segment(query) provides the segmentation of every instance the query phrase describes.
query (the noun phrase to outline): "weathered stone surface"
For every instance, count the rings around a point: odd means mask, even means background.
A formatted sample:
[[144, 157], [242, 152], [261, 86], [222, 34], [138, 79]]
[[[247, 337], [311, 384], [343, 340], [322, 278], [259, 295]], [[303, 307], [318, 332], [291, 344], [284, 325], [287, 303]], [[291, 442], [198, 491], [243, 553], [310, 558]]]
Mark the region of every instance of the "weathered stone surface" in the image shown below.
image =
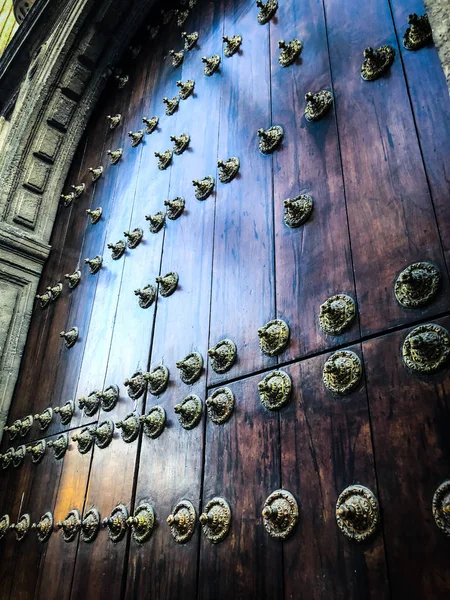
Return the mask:
[[81, 96], [85, 89], [88, 81], [92, 73], [90, 69], [84, 66], [76, 58], [68, 67], [62, 79], [61, 85], [61, 89], [65, 95], [72, 95], [78, 99]]
[[42, 198], [40, 195], [24, 190], [19, 195], [17, 205], [17, 211], [13, 218], [14, 222], [31, 229], [35, 229], [36, 222], [41, 204]]
[[38, 133], [35, 146], [34, 154], [42, 159], [54, 162], [63, 140], [63, 135], [50, 127], [48, 125], [42, 124]]
[[49, 124], [59, 128], [63, 131], [67, 131], [69, 125], [76, 108], [76, 102], [70, 99], [59, 90], [58, 89], [53, 99], [50, 106], [47, 119]]
[[37, 158], [30, 158], [29, 164], [26, 170], [26, 174], [23, 183], [24, 187], [40, 193], [44, 193], [50, 174], [50, 166]]
[[433, 34], [433, 39], [439, 53], [440, 58], [446, 78], [448, 87], [450, 93], [450, 4], [448, 0], [425, 0], [425, 6], [429, 19]]

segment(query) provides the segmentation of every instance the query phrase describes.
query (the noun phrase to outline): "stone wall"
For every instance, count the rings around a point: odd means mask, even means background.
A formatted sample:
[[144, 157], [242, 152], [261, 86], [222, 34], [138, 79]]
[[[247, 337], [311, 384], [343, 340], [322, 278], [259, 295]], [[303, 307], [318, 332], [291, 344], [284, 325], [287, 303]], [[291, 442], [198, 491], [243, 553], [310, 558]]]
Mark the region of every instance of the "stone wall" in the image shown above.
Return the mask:
[[432, 29], [434, 42], [437, 47], [446, 78], [448, 87], [450, 93], [450, 0], [424, 0], [426, 9]]

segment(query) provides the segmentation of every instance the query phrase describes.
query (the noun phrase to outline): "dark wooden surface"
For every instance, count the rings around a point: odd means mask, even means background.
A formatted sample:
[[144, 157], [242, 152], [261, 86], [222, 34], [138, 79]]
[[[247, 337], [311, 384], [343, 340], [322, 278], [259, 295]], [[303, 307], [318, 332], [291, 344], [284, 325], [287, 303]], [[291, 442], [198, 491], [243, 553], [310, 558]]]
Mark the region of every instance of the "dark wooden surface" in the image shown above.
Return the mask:
[[[144, 500], [153, 503], [157, 522], [151, 539], [141, 546], [129, 535], [114, 546], [103, 529], [94, 543], [65, 543], [57, 530], [46, 545], [39, 545], [34, 532], [20, 545], [11, 531], [0, 541], [0, 599], [37, 598], [187, 598], [446, 598], [449, 583], [445, 561], [448, 542], [435, 527], [429, 505], [436, 486], [447, 477], [448, 370], [425, 380], [405, 371], [400, 358], [401, 342], [412, 324], [449, 313], [445, 258], [450, 256], [448, 205], [448, 95], [434, 45], [414, 53], [400, 47], [408, 12], [424, 12], [419, 0], [396, 0], [364, 3], [309, 0], [281, 3], [271, 24], [258, 25], [256, 5], [248, 0], [200, 1], [182, 28], [173, 20], [152, 43], [145, 29], [135, 43], [143, 46], [134, 61], [128, 52], [121, 63], [130, 80], [122, 91], [111, 79], [85, 132], [64, 189], [84, 180], [87, 191], [69, 208], [60, 207], [39, 292], [80, 266], [82, 283], [71, 292], [65, 282], [62, 297], [44, 312], [36, 305], [8, 424], [13, 420], [117, 383], [121, 394], [115, 410], [86, 418], [78, 408], [70, 426], [62, 427], [57, 416], [44, 435], [35, 423], [26, 442], [109, 417], [115, 422], [135, 409], [138, 415], [159, 403], [167, 413], [166, 430], [154, 441], [141, 434], [135, 442], [125, 445], [117, 429], [110, 447], [81, 456], [74, 442], [60, 464], [49, 451], [42, 464], [34, 467], [28, 455], [20, 468], [0, 472], [0, 507], [14, 520], [28, 509], [34, 522], [47, 510], [54, 510], [56, 522], [74, 507], [84, 512], [94, 505], [105, 518], [119, 501], [131, 511]], [[187, 497], [200, 514], [205, 503], [216, 494], [229, 500], [233, 515], [230, 536], [216, 547], [205, 540], [199, 524], [188, 544], [176, 545], [165, 522], [177, 501]], [[382, 528], [374, 539], [362, 545], [348, 543], [335, 524], [334, 506], [341, 489], [360, 482], [378, 494], [382, 510]], [[444, 282], [437, 298], [426, 309], [409, 311], [397, 305], [392, 288], [398, 272], [416, 260], [429, 260], [440, 267]], [[331, 349], [351, 344], [364, 359], [366, 374], [359, 389], [347, 398], [334, 398], [322, 387], [322, 367]], [[183, 430], [172, 408], [191, 392], [204, 402], [213, 389], [228, 382], [236, 396], [236, 410], [228, 424], [215, 426], [204, 413], [196, 429]], [[260, 513], [266, 496], [281, 486], [291, 491], [299, 502], [300, 518], [295, 534], [283, 544], [271, 539], [264, 530]], [[324, 336], [318, 325], [319, 305], [339, 291], [355, 297], [360, 316], [341, 337]], [[291, 403], [277, 414], [262, 409], [256, 383], [277, 364], [291, 374], [294, 390]], [[170, 370], [169, 386], [161, 396], [131, 401], [122, 382], [137, 370], [151, 369], [162, 363]], [[364, 47], [392, 43], [397, 55], [389, 76], [368, 84], [359, 75]], [[284, 318], [291, 327], [291, 342], [281, 357], [270, 359], [259, 352], [257, 328], [274, 317]], [[170, 271], [179, 273], [179, 289], [143, 311], [133, 291]], [[283, 199], [307, 192], [316, 200], [313, 215], [300, 229], [288, 229], [283, 222]], [[334, 92], [334, 108], [323, 121], [311, 124], [304, 120], [304, 93], [324, 88]], [[229, 372], [219, 376], [211, 369], [206, 350], [226, 336], [236, 341], [238, 360]], [[187, 200], [183, 215], [153, 235], [144, 216], [164, 209], [164, 200], [181, 195]], [[206, 364], [199, 380], [190, 387], [181, 382], [175, 363], [193, 349], [201, 353]], [[282, 146], [272, 157], [259, 154], [256, 129], [280, 123], [286, 131]], [[170, 135], [190, 134], [190, 148], [162, 172], [153, 153], [171, 148]], [[106, 246], [137, 226], [145, 231], [141, 245], [114, 262]], [[300, 61], [285, 69], [278, 65], [278, 40], [296, 37], [304, 44]], [[195, 93], [167, 117], [162, 99], [177, 94], [176, 80], [195, 79]], [[178, 69], [172, 67], [169, 49], [182, 49], [181, 31], [199, 31], [199, 41]], [[126, 132], [143, 128], [142, 117], [160, 116], [159, 128], [134, 149]], [[240, 158], [240, 175], [228, 185], [218, 182], [217, 159]], [[215, 193], [205, 201], [197, 201], [191, 181], [209, 174], [215, 177]], [[223, 55], [222, 35], [242, 34], [241, 52], [229, 59]], [[64, 348], [58, 332], [74, 325], [80, 328], [80, 339], [72, 350]], [[221, 55], [220, 72], [205, 78], [201, 56]], [[103, 254], [103, 269], [91, 277], [83, 258]], [[105, 151], [122, 146], [125, 152], [119, 164], [111, 167]], [[103, 206], [101, 222], [92, 226], [84, 210]], [[111, 132], [105, 115], [122, 113], [122, 124]], [[87, 168], [104, 165], [103, 177], [93, 184]], [[23, 442], [3, 436], [2, 452]]]

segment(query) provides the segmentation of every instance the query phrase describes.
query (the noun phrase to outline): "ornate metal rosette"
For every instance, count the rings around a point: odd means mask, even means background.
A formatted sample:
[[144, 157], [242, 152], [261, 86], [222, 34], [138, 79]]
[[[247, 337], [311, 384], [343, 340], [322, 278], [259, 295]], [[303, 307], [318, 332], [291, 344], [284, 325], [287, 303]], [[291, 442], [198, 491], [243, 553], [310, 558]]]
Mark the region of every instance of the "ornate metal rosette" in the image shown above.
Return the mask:
[[0, 519], [0, 540], [1, 540], [9, 529], [10, 525], [10, 521], [9, 516], [8, 514], [4, 514]]
[[19, 433], [21, 424], [21, 419], [16, 419], [11, 426], [5, 426], [4, 428], [4, 432], [8, 432], [9, 436], [9, 438], [11, 441], [15, 439]]
[[62, 433], [56, 439], [48, 441], [48, 447], [53, 447], [55, 459], [59, 460], [63, 458], [68, 447], [68, 437], [67, 433]]
[[73, 289], [77, 287], [81, 280], [81, 271], [77, 268], [73, 273], [69, 274], [65, 274], [65, 277], [68, 281], [68, 285], [70, 289]]
[[287, 67], [293, 64], [300, 54], [302, 50], [303, 46], [300, 40], [297, 39], [296, 38], [286, 44], [283, 39], [279, 41], [278, 45], [281, 50], [278, 60], [279, 60], [279, 64], [283, 67]]
[[142, 309], [146, 309], [150, 307], [154, 302], [156, 298], [156, 288], [151, 284], [149, 284], [142, 289], [138, 289], [134, 290], [134, 294], [139, 297], [138, 304]]
[[118, 242], [114, 244], [110, 243], [107, 244], [107, 248], [111, 249], [111, 255], [113, 260], [117, 260], [121, 258], [124, 253], [126, 248], [126, 244], [123, 240], [119, 240]]
[[22, 541], [25, 537], [30, 527], [30, 515], [26, 513], [21, 516], [16, 524], [11, 524], [9, 529], [13, 529], [15, 533], [17, 541]]
[[228, 183], [232, 181], [236, 176], [239, 170], [240, 166], [240, 160], [236, 157], [231, 157], [226, 161], [218, 160], [219, 174], [219, 180], [223, 183]]
[[53, 410], [51, 407], [47, 407], [41, 414], [37, 413], [34, 417], [34, 419], [38, 421], [41, 430], [46, 430], [49, 426], [52, 420], [53, 416]]
[[196, 513], [193, 504], [187, 500], [182, 500], [176, 504], [172, 512], [167, 519], [167, 523], [170, 528], [173, 537], [177, 543], [187, 543], [194, 533], [196, 521]]
[[286, 322], [280, 319], [276, 319], [269, 322], [258, 330], [259, 342], [260, 348], [263, 353], [268, 356], [274, 356], [280, 354], [288, 344], [290, 332], [289, 327]]
[[133, 537], [138, 543], [145, 543], [151, 536], [155, 522], [155, 517], [153, 508], [149, 503], [145, 502], [139, 505], [135, 510], [134, 516], [132, 516], [127, 519], [127, 523], [132, 527]]
[[116, 114], [115, 116], [107, 115], [107, 117], [106, 117], [109, 122], [109, 127], [112, 131], [113, 130], [120, 124], [122, 118], [121, 114]]
[[176, 96], [170, 100], [167, 98], [163, 98], [163, 102], [166, 106], [165, 112], [167, 116], [170, 116], [174, 114], [178, 107], [179, 103], [179, 98]]
[[360, 542], [364, 541], [374, 534], [379, 524], [380, 516], [379, 505], [376, 497], [371, 490], [361, 485], [354, 485], [346, 488], [339, 496], [336, 505], [336, 518], [338, 526], [342, 532], [347, 538]]
[[140, 420], [143, 424], [144, 433], [150, 438], [155, 439], [163, 432], [165, 426], [166, 420], [166, 414], [164, 410], [161, 406], [154, 406], [148, 411], [147, 415], [141, 415]]
[[127, 520], [129, 517], [128, 509], [122, 504], [118, 504], [112, 511], [110, 517], [103, 519], [102, 524], [103, 526], [108, 528], [108, 532], [109, 538], [112, 542], [116, 543], [122, 540], [126, 533], [127, 529]]
[[400, 273], [395, 283], [394, 291], [397, 301], [403, 306], [407, 308], [415, 308], [423, 306], [427, 304], [434, 298], [438, 291], [441, 278], [439, 270], [431, 263], [423, 262], [418, 262], [410, 265]]
[[284, 222], [288, 227], [297, 228], [307, 221], [311, 214], [313, 209], [313, 200], [311, 196], [304, 194], [293, 198], [289, 198], [284, 201], [285, 212], [284, 213]]
[[146, 381], [142, 372], [143, 371], [139, 371], [134, 373], [130, 379], [126, 379], [124, 383], [125, 387], [127, 387], [127, 391], [128, 395], [131, 399], [135, 400], [142, 396], [145, 390]]
[[198, 32], [194, 32], [190, 34], [186, 34], [188, 33], [183, 31], [181, 35], [184, 40], [184, 50], [189, 51], [194, 48], [199, 38], [199, 36]]
[[193, 93], [195, 85], [195, 81], [191, 79], [185, 82], [179, 81], [177, 81], [176, 85], [180, 88], [179, 95], [180, 99], [185, 100]]
[[75, 404], [72, 400], [68, 400], [62, 407], [55, 407], [54, 412], [60, 415], [61, 425], [65, 425], [69, 424], [73, 416], [75, 409]]
[[131, 145], [132, 147], [136, 147], [140, 144], [142, 140], [144, 135], [144, 131], [143, 130], [139, 130], [135, 132], [128, 132], [128, 135], [131, 139]]
[[450, 536], [450, 480], [446, 480], [435, 491], [432, 502], [432, 511], [435, 522], [438, 527], [446, 536]]
[[234, 55], [234, 54], [238, 52], [242, 42], [242, 38], [241, 35], [236, 35], [230, 38], [227, 36], [223, 36], [223, 41], [225, 45], [224, 50], [224, 54], [226, 57], [230, 57]]
[[127, 237], [127, 244], [128, 248], [133, 249], [135, 249], [140, 243], [143, 237], [143, 231], [141, 228], [137, 227], [130, 232], [124, 232], [125, 237]]
[[198, 396], [194, 394], [191, 394], [184, 398], [180, 404], [175, 405], [174, 410], [177, 415], [180, 425], [185, 429], [189, 430], [194, 428], [200, 421], [202, 413], [202, 402]]
[[160, 295], [164, 297], [168, 297], [172, 295], [175, 291], [178, 285], [179, 277], [176, 272], [169, 272], [163, 277], [157, 277], [156, 280], [159, 285], [159, 291]]
[[146, 215], [145, 218], [149, 223], [149, 229], [151, 233], [155, 233], [159, 232], [164, 225], [165, 221], [165, 216], [164, 212], [160, 211], [152, 215]]
[[394, 61], [395, 55], [395, 51], [390, 45], [384, 45], [375, 50], [369, 47], [364, 50], [364, 60], [361, 67], [361, 77], [367, 81], [372, 81], [377, 79], [390, 68]]
[[237, 353], [236, 346], [232, 340], [228, 339], [225, 339], [218, 342], [215, 346], [208, 350], [208, 354], [210, 358], [210, 363], [213, 370], [217, 373], [224, 373], [231, 369], [236, 359]]
[[97, 396], [100, 400], [101, 409], [108, 412], [114, 409], [118, 401], [119, 397], [119, 387], [113, 384], [109, 386], [102, 392], [98, 392]]
[[298, 520], [298, 505], [293, 495], [289, 492], [285, 490], [280, 489], [271, 493], [265, 501], [262, 513], [264, 527], [269, 535], [274, 538], [284, 540], [293, 532]]
[[99, 448], [103, 449], [107, 447], [111, 443], [114, 431], [114, 423], [110, 420], [105, 420], [101, 422], [100, 421], [99, 425], [93, 428], [94, 430], [95, 443]]
[[356, 313], [356, 309], [354, 301], [350, 296], [343, 294], [338, 294], [329, 298], [320, 306], [319, 319], [320, 328], [324, 333], [332, 335], [339, 335], [346, 329], [355, 317]]
[[189, 10], [184, 10], [176, 9], [175, 12], [177, 16], [177, 25], [178, 27], [182, 27], [187, 19], [189, 15]]
[[90, 216], [91, 222], [93, 225], [97, 224], [100, 219], [102, 215], [102, 207], [99, 207], [93, 210], [87, 208], [86, 213]]
[[180, 377], [183, 382], [187, 384], [191, 384], [195, 382], [200, 376], [203, 368], [203, 359], [200, 353], [196, 352], [192, 352], [186, 356], [183, 360], [177, 362], [176, 365], [180, 371]]
[[34, 419], [32, 415], [28, 415], [20, 421], [19, 436], [22, 438], [26, 436], [29, 432], [34, 422]]
[[121, 436], [124, 442], [129, 443], [133, 442], [137, 438], [139, 434], [140, 425], [140, 421], [135, 413], [130, 413], [122, 420], [116, 422], [116, 427], [121, 430]]
[[95, 414], [98, 410], [100, 405], [100, 401], [97, 390], [94, 390], [89, 393], [87, 397], [83, 397], [78, 400], [78, 404], [79, 408], [83, 410], [84, 414], [87, 416], [91, 416]]
[[179, 136], [171, 136], [170, 140], [174, 142], [173, 151], [176, 155], [181, 155], [187, 148], [190, 142], [190, 138], [189, 134], [183, 133]]
[[87, 426], [81, 429], [80, 433], [76, 434], [72, 436], [72, 441], [77, 442], [78, 446], [78, 450], [81, 454], [85, 454], [92, 448], [94, 441], [94, 437], [93, 432], [90, 426]]
[[52, 513], [48, 511], [42, 515], [38, 523], [31, 523], [31, 529], [36, 531], [38, 541], [41, 543], [47, 542], [51, 535], [53, 530], [53, 526], [54, 522]]
[[60, 529], [62, 529], [62, 535], [65, 542], [72, 542], [76, 538], [81, 526], [80, 514], [77, 509], [73, 509], [67, 514], [66, 518], [62, 521], [57, 522], [56, 526]]
[[223, 424], [230, 418], [233, 412], [235, 404], [235, 399], [232, 392], [229, 388], [226, 387], [215, 390], [206, 401], [206, 404], [208, 415], [212, 422], [216, 424]]
[[30, 453], [33, 464], [38, 464], [42, 459], [46, 451], [46, 440], [41, 440], [29, 446], [26, 449], [28, 453]]
[[199, 519], [201, 523], [203, 532], [207, 539], [212, 543], [218, 543], [224, 540], [229, 531], [231, 523], [231, 510], [229, 505], [225, 499], [219, 497], [215, 497], [206, 504], [204, 512], [200, 515]]
[[109, 150], [107, 152], [108, 157], [109, 155], [110, 164], [112, 165], [116, 165], [120, 160], [123, 154], [123, 148], [119, 148], [113, 151]]
[[333, 99], [331, 94], [328, 90], [323, 90], [315, 93], [309, 92], [305, 95], [306, 104], [305, 111], [305, 117], [308, 121], [313, 122], [320, 120], [332, 107]]
[[165, 170], [170, 164], [172, 160], [173, 155], [172, 150], [168, 149], [162, 153], [157, 152], [153, 153], [156, 155], [154, 156], [158, 158], [158, 169], [161, 170]]
[[406, 30], [403, 39], [403, 46], [408, 50], [417, 50], [425, 46], [432, 38], [432, 33], [427, 14], [420, 16], [414, 13], [409, 15], [408, 20], [409, 27]]
[[152, 395], [157, 396], [163, 393], [167, 387], [169, 379], [169, 370], [163, 365], [159, 365], [153, 369], [153, 370], [150, 374], [146, 374], [145, 378], [148, 383], [148, 390]]
[[18, 468], [22, 464], [26, 454], [26, 446], [24, 445], [19, 445], [15, 450], [12, 455], [12, 463], [14, 468]]
[[291, 393], [292, 385], [290, 376], [286, 373], [282, 371], [274, 371], [265, 376], [262, 381], [257, 384], [261, 402], [267, 410], [279, 410], [289, 401]]
[[215, 54], [209, 58], [203, 57], [201, 61], [205, 64], [204, 71], [205, 76], [211, 76], [218, 70], [221, 60], [220, 56], [217, 54]]
[[178, 197], [171, 201], [167, 199], [164, 203], [167, 208], [167, 218], [171, 220], [175, 220], [183, 213], [185, 206], [185, 199], [182, 197]]
[[89, 265], [89, 271], [91, 275], [95, 274], [100, 270], [103, 261], [102, 256], [98, 255], [95, 258], [91, 259], [87, 258], [85, 259], [85, 263]]
[[95, 508], [91, 508], [85, 515], [81, 523], [81, 532], [80, 536], [82, 540], [87, 543], [91, 543], [96, 539], [100, 525], [100, 515], [99, 511]]
[[278, 147], [281, 143], [284, 136], [284, 131], [281, 126], [275, 125], [266, 130], [262, 129], [258, 129], [258, 135], [260, 139], [259, 144], [259, 149], [261, 153], [266, 155], [274, 152]]
[[146, 126], [146, 134], [149, 135], [157, 128], [159, 121], [159, 117], [155, 116], [149, 119], [144, 117], [142, 120], [143, 122]]
[[89, 168], [89, 172], [91, 173], [92, 177], [92, 182], [94, 182], [98, 180], [102, 174], [103, 172], [103, 168], [104, 167], [100, 166], [97, 168]]
[[261, 0], [257, 0], [256, 5], [260, 10], [257, 17], [260, 24], [266, 24], [275, 14], [278, 8], [278, 4], [277, 0], [267, 0], [265, 3]]
[[335, 353], [329, 357], [325, 363], [323, 371], [323, 383], [328, 390], [339, 395], [344, 395], [348, 394], [355, 389], [361, 379], [362, 371], [362, 365], [360, 359], [353, 351], [343, 350]]
[[214, 179], [210, 176], [206, 176], [205, 178], [199, 181], [197, 180], [193, 180], [193, 184], [195, 188], [195, 195], [198, 200], [206, 200], [212, 192], [215, 184]]
[[421, 373], [431, 373], [437, 371], [448, 361], [450, 354], [450, 339], [449, 332], [444, 328], [439, 325], [434, 324], [427, 324], [417, 327], [407, 335], [403, 344], [402, 353], [403, 359], [407, 367], [414, 371]]
[[10, 448], [6, 450], [6, 452], [2, 455], [1, 456], [2, 470], [6, 470], [10, 465], [13, 459], [15, 452], [13, 448]]

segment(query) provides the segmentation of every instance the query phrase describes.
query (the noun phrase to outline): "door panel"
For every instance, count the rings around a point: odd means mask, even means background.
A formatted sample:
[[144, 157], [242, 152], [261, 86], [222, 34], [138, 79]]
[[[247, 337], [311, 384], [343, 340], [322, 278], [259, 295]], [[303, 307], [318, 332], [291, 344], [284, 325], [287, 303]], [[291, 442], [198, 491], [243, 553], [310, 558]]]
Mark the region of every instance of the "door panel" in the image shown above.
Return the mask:
[[[402, 363], [401, 352], [403, 341], [410, 330], [406, 330], [363, 343], [378, 480], [383, 511], [384, 532], [392, 593], [394, 598], [400, 597], [443, 599], [447, 597], [450, 584], [450, 577], [446, 558], [450, 542], [436, 526], [432, 516], [431, 505], [435, 489], [449, 477], [450, 448], [448, 442], [448, 431], [450, 423], [450, 382], [447, 371], [423, 377], [408, 371]], [[446, 328], [450, 329], [450, 318], [435, 321]]]

